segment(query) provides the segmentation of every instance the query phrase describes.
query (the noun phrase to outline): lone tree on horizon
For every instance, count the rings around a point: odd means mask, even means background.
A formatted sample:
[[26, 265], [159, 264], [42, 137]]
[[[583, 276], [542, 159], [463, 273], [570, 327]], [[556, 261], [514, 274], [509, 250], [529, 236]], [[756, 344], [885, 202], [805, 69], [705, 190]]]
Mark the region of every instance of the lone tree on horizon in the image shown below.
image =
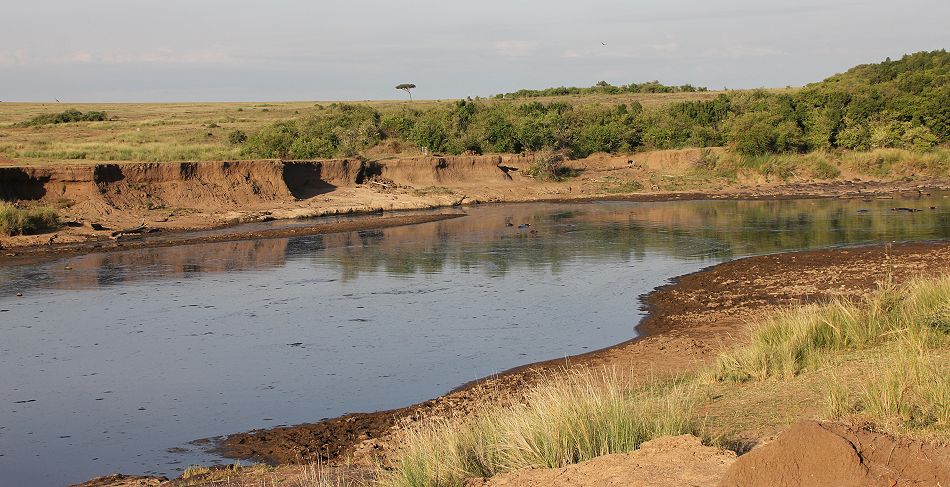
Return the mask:
[[405, 91], [409, 94], [410, 100], [411, 101], [412, 99], [411, 90], [416, 88], [416, 85], [411, 83], [404, 83], [400, 84], [395, 87], [397, 90], [401, 90]]

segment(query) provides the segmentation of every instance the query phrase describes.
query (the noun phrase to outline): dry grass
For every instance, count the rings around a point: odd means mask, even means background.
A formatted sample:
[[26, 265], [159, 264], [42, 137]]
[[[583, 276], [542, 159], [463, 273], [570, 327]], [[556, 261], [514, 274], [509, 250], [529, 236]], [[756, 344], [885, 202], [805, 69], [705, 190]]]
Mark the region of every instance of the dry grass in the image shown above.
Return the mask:
[[462, 423], [443, 419], [428, 423], [410, 434], [405, 448], [390, 470], [381, 472], [379, 486], [460, 486], [469, 477], [483, 477], [527, 467], [559, 467], [607, 454], [632, 451], [645, 441], [660, 436], [697, 432], [691, 420], [695, 400], [694, 391], [678, 381], [653, 383], [647, 386], [636, 386], [616, 371], [605, 371], [599, 374], [567, 374], [554, 377], [528, 391], [524, 402], [510, 406], [490, 408]]

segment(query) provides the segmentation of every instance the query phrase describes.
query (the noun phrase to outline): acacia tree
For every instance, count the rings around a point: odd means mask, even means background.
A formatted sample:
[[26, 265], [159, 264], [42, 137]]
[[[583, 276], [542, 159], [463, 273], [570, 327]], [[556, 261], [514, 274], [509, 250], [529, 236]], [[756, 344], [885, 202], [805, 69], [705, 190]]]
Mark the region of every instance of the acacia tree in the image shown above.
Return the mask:
[[405, 91], [409, 93], [410, 101], [412, 100], [411, 90], [416, 88], [416, 85], [411, 83], [402, 83], [404, 84], [400, 84], [395, 87], [397, 90], [401, 90]]

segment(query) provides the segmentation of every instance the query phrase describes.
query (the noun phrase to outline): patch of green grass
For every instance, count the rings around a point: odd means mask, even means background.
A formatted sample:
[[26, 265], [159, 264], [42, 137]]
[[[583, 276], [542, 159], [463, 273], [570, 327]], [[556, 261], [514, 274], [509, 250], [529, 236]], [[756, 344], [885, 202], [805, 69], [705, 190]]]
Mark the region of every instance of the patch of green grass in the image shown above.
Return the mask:
[[923, 348], [947, 341], [946, 330], [950, 321], [950, 277], [939, 280], [924, 280], [902, 288], [887, 284], [874, 293], [857, 300], [837, 299], [827, 304], [806, 306], [776, 313], [753, 331], [752, 343], [745, 347], [721, 355], [714, 373], [717, 379], [738, 381], [760, 380], [776, 377], [791, 377], [807, 369], [819, 366], [826, 355], [841, 351], [866, 349], [897, 339]]
[[415, 196], [447, 195], [455, 194], [453, 190], [449, 188], [440, 186], [428, 186], [428, 187], [413, 189], [411, 193]]
[[643, 184], [638, 181], [632, 180], [625, 180], [612, 176], [608, 176], [603, 178], [602, 192], [610, 194], [619, 194], [632, 193], [640, 191], [643, 189]]
[[21, 235], [31, 235], [51, 232], [60, 228], [62, 224], [56, 211], [48, 207], [29, 207], [23, 208], [8, 204], [0, 204], [0, 233], [12, 236]]

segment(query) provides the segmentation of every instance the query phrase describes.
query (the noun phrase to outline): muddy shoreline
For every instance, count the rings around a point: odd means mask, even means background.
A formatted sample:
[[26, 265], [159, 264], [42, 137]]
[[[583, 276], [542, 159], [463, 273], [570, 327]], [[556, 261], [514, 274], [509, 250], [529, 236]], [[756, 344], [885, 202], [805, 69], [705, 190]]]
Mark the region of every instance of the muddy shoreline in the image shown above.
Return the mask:
[[747, 257], [715, 265], [697, 272], [681, 276], [641, 297], [647, 315], [636, 328], [641, 335], [610, 347], [570, 357], [529, 364], [463, 385], [437, 398], [402, 408], [371, 413], [354, 413], [313, 423], [240, 433], [217, 440], [216, 452], [226, 457], [278, 464], [321, 462], [332, 464], [341, 460], [370, 463], [378, 456], [384, 457], [397, 446], [402, 431], [425, 418], [463, 416], [490, 402], [517, 400], [519, 391], [540, 378], [565, 369], [587, 369], [607, 366], [633, 370], [644, 376], [654, 377], [685, 372], [713, 357], [723, 348], [742, 340], [745, 319], [773, 308], [823, 301], [833, 296], [854, 295], [873, 289], [886, 277], [896, 281], [950, 270], [950, 242], [939, 241], [838, 248]]

